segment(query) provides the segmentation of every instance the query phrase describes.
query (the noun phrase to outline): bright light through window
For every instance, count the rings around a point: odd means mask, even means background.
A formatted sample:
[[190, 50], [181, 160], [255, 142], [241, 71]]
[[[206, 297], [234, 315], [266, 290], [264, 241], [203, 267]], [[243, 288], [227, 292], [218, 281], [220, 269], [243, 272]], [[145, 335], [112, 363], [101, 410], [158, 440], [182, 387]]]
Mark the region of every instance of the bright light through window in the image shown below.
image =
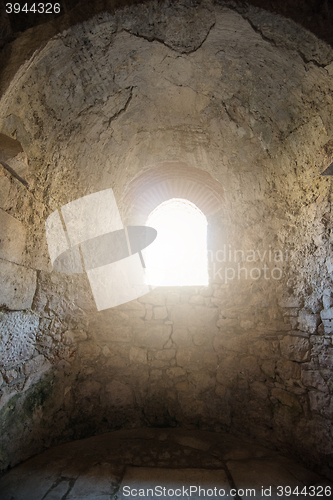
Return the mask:
[[158, 286], [193, 285], [208, 285], [207, 240], [207, 220], [205, 216], [193, 203], [183, 199], [171, 199], [158, 206], [149, 216], [146, 224], [157, 229], [157, 239], [145, 249], [146, 279], [147, 284]]

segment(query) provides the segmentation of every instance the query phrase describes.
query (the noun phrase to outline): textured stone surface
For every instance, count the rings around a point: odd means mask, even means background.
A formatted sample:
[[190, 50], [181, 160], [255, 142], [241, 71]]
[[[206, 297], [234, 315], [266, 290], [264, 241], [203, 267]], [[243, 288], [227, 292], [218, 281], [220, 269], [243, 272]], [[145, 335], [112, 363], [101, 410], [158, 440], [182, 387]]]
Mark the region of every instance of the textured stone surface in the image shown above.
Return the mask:
[[298, 319], [299, 329], [310, 333], [314, 333], [316, 330], [320, 322], [320, 319], [319, 315], [313, 314], [309, 312], [302, 310], [299, 315]]
[[22, 362], [28, 360], [34, 352], [34, 346], [39, 323], [39, 317], [36, 315], [19, 312], [14, 312], [10, 313], [1, 313], [0, 322], [0, 337], [1, 335], [0, 351], [1, 365], [4, 367], [8, 367], [17, 365]]
[[299, 337], [286, 336], [283, 340], [280, 341], [280, 347], [282, 355], [287, 358], [294, 361], [305, 361], [309, 360], [310, 351], [309, 353], [310, 345], [308, 339], [303, 338]]
[[[3, 469], [59, 440], [71, 440], [125, 426], [169, 426], [184, 425], [246, 432], [261, 441], [291, 451], [328, 474], [332, 450], [331, 413], [332, 328], [330, 314], [332, 290], [332, 244], [331, 178], [319, 175], [332, 160], [332, 49], [289, 21], [255, 9], [236, 10], [209, 2], [184, 2], [135, 5], [79, 23], [54, 37], [20, 68], [0, 102], [0, 131], [19, 140], [29, 160], [29, 186], [25, 185], [4, 169], [0, 168], [0, 205], [7, 219], [27, 228], [23, 266], [1, 261], [3, 305], [10, 309], [31, 309], [38, 318], [38, 331], [25, 340], [22, 316], [13, 316], [12, 330], [4, 330], [4, 366], [1, 370], [1, 403], [4, 407], [1, 457]], [[48, 214], [70, 201], [112, 186], [124, 224], [137, 224], [125, 195], [144, 171], [151, 174], [163, 166], [167, 177], [174, 175], [166, 196], [177, 197], [176, 168], [205, 173], [219, 183], [224, 195], [221, 209], [208, 217], [208, 234], [210, 287], [163, 287], [118, 308], [97, 312], [86, 275], [65, 275], [51, 270], [43, 225]], [[17, 41], [33, 47], [39, 32], [31, 31]], [[18, 43], [13, 43], [9, 66], [20, 59]], [[197, 190], [203, 177], [193, 175]], [[65, 495], [59, 482], [57, 494]], [[140, 187], [144, 204], [145, 186]]]
[[0, 210], [0, 224], [1, 228], [0, 251], [0, 259], [8, 260], [17, 264], [21, 264], [23, 259], [23, 254], [25, 246], [26, 230], [22, 224], [2, 210]]
[[0, 271], [2, 279], [2, 284], [0, 292], [0, 304], [14, 310], [27, 309], [31, 307], [36, 288], [36, 273], [34, 270], [23, 267], [4, 260], [0, 260]]
[[278, 498], [278, 486], [285, 486], [316, 491], [308, 488], [312, 485], [326, 487], [326, 497], [330, 496], [331, 482], [316, 474], [290, 458], [259, 446], [254, 442], [242, 440], [227, 434], [223, 434], [177, 429], [154, 429], [140, 428], [136, 429], [118, 431], [52, 448], [7, 472], [0, 480], [1, 495], [4, 500], [18, 500], [22, 498], [29, 500], [56, 499], [65, 497], [72, 499], [99, 500], [112, 497], [125, 498], [138, 496], [149, 498], [160, 496], [167, 498], [179, 497], [206, 498], [241, 495], [244, 497], [261, 499], [263, 487], [267, 497]]

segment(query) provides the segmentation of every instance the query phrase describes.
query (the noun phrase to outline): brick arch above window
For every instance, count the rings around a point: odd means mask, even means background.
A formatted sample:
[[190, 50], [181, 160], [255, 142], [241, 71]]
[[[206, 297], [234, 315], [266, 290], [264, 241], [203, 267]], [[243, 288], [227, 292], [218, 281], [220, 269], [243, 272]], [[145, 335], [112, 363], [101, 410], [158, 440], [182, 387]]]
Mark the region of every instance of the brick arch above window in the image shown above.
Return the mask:
[[220, 209], [224, 200], [222, 185], [207, 172], [198, 168], [192, 167], [183, 162], [170, 162], [161, 163], [147, 170], [132, 180], [129, 185], [123, 201], [138, 221], [144, 222], [152, 211], [160, 204], [172, 198], [180, 198], [185, 199], [193, 203], [204, 213], [206, 217], [211, 215]]

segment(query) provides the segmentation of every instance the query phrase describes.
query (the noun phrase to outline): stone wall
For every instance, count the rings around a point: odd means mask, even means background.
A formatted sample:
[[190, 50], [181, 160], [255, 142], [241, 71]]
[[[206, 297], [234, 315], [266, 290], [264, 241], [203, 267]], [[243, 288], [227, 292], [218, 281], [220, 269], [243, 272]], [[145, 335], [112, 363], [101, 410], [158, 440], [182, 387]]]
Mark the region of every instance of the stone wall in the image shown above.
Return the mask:
[[[244, 14], [205, 1], [192, 8], [187, 2], [172, 4], [155, 2], [100, 15], [57, 35], [20, 68], [0, 102], [0, 132], [21, 142], [29, 163], [26, 185], [4, 168], [0, 173], [1, 221], [0, 264], [2, 276], [1, 301], [1, 456], [3, 469], [52, 444], [122, 427], [183, 425], [242, 433], [283, 450], [288, 450], [327, 475], [332, 475], [332, 323], [333, 316], [331, 179], [319, 176], [332, 159], [332, 49], [292, 22], [252, 8]], [[125, 204], [132, 180], [162, 162], [177, 162], [208, 172], [224, 189], [224, 205], [208, 219], [208, 252], [211, 284], [207, 287], [159, 288], [133, 302], [97, 313], [86, 275], [66, 275], [53, 271], [49, 261], [44, 228], [45, 219], [54, 210], [80, 197], [112, 186], [125, 224], [130, 224], [135, 217]]]

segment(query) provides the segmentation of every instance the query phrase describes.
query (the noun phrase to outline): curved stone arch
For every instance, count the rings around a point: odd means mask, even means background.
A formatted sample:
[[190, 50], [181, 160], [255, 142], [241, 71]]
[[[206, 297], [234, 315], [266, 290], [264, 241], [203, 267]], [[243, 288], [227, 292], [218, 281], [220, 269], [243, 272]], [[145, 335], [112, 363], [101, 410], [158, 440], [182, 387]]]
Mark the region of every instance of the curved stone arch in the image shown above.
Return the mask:
[[160, 204], [172, 198], [180, 198], [185, 199], [193, 203], [208, 217], [220, 210], [224, 202], [224, 190], [221, 184], [216, 180], [207, 172], [198, 168], [190, 166], [186, 163], [178, 161], [166, 161], [150, 168], [138, 176], [129, 184], [127, 192], [124, 199], [125, 204], [130, 207], [132, 215], [137, 220], [141, 222], [145, 222], [150, 213]]

